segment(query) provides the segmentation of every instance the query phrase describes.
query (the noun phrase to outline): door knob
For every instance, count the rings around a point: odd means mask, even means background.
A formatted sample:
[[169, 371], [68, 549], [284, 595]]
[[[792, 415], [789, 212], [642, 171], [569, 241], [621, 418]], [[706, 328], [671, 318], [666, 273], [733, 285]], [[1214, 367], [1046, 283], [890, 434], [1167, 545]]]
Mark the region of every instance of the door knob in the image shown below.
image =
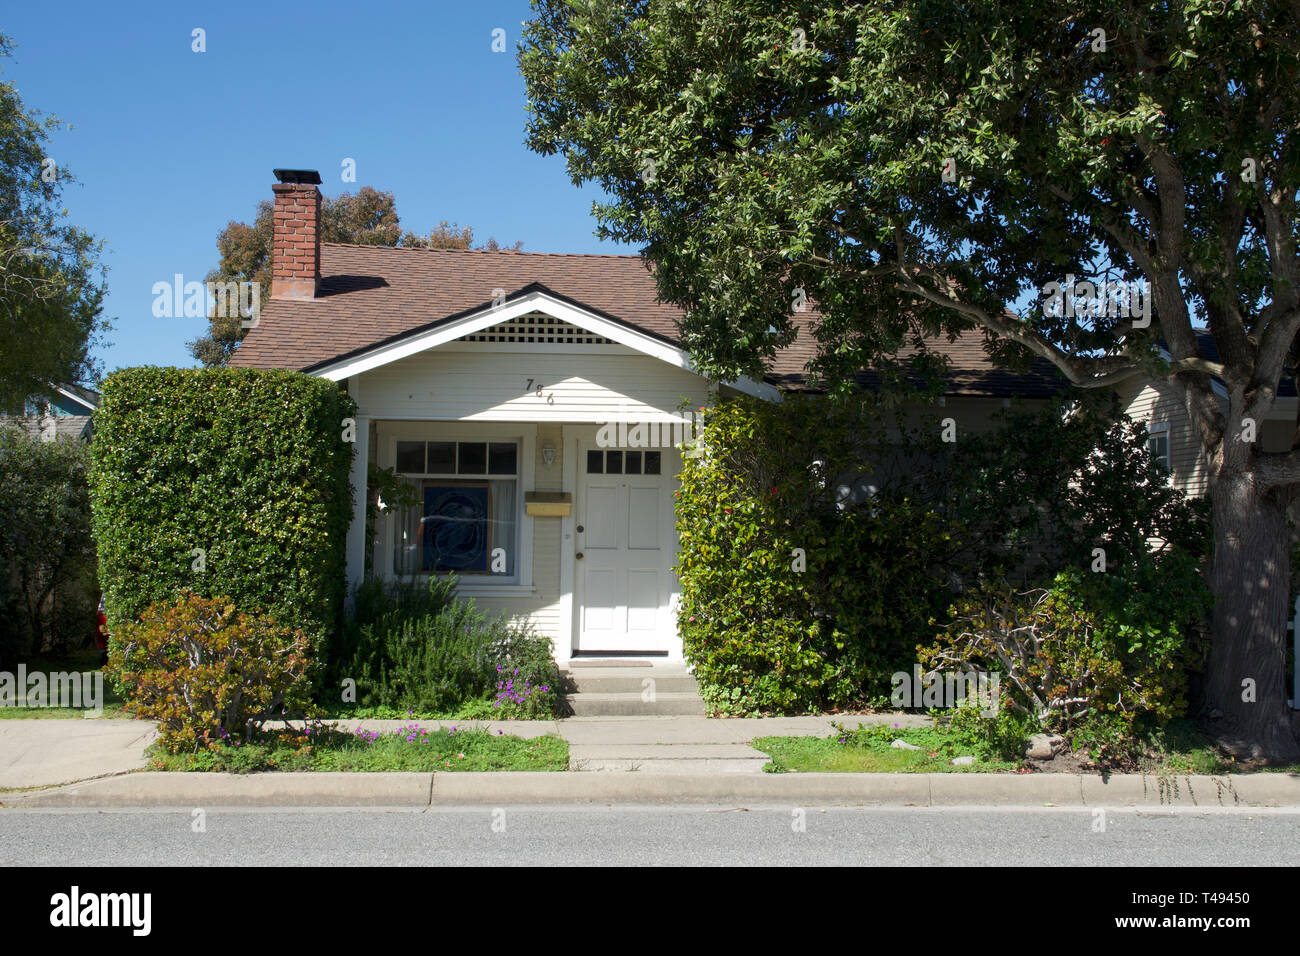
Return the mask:
[[576, 560], [582, 560], [584, 556], [582, 552], [577, 552], [575, 556]]
[[576, 530], [579, 533], [583, 533], [585, 529], [583, 525], [577, 525]]

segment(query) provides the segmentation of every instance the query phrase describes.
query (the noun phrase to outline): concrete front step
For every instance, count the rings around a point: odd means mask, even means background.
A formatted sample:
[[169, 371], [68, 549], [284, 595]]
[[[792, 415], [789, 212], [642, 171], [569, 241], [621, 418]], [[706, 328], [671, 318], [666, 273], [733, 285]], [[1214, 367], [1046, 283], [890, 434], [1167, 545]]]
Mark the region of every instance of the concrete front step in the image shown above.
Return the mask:
[[683, 672], [644, 671], [633, 674], [620, 673], [612, 671], [577, 671], [570, 675], [577, 692], [581, 694], [594, 693], [612, 694], [621, 693], [640, 695], [644, 690], [652, 688], [655, 694], [680, 693], [698, 694], [698, 684], [693, 675]]
[[566, 675], [575, 692], [568, 699], [575, 717], [703, 716], [706, 712], [694, 677], [681, 662], [667, 662], [645, 663], [640, 666], [626, 666], [625, 662], [608, 660], [573, 661]]
[[705, 744], [621, 745], [575, 745], [570, 747], [570, 771], [610, 771], [660, 773], [761, 773], [764, 765], [769, 762], [768, 756], [748, 746], [733, 744]]
[[634, 693], [578, 693], [569, 697], [569, 703], [575, 716], [704, 716], [705, 708], [702, 700], [697, 693], [674, 692], [670, 693], [656, 692], [652, 700], [644, 700], [639, 689]]

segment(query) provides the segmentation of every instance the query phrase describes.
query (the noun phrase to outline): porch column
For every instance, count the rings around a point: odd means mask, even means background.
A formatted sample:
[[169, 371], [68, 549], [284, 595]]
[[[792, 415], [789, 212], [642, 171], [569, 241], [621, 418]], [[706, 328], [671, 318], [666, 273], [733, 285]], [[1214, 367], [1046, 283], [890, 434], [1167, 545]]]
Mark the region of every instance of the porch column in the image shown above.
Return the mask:
[[350, 589], [364, 580], [366, 540], [365, 527], [369, 450], [370, 418], [357, 415], [354, 451], [351, 467], [350, 478], [354, 498], [352, 519], [347, 533], [346, 548], [347, 581]]

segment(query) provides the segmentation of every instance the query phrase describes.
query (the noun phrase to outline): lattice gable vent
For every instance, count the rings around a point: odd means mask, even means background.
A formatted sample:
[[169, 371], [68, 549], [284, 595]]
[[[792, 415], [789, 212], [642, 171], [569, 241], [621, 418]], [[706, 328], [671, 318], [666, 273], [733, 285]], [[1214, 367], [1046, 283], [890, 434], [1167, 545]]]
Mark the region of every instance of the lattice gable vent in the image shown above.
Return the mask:
[[541, 343], [575, 345], [601, 345], [616, 344], [611, 340], [542, 312], [535, 312], [506, 321], [463, 337], [461, 341], [491, 343]]

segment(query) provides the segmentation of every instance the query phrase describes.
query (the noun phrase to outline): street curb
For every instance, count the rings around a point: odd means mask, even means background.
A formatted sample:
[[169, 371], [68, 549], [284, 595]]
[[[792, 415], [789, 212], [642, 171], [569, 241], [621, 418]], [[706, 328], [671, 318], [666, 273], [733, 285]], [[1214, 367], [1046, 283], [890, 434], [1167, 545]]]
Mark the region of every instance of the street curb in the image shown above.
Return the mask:
[[140, 772], [92, 780], [55, 788], [0, 795], [0, 804], [9, 808], [38, 807], [196, 807], [219, 806], [272, 807], [402, 807], [423, 808], [429, 806], [432, 781], [430, 773], [370, 772], [275, 773], [234, 774], [201, 772]]
[[757, 803], [937, 807], [960, 806], [1035, 807], [1300, 807], [1300, 775], [1274, 774], [1161, 777], [1137, 774], [1101, 776], [1060, 774], [867, 774], [811, 773], [759, 774], [725, 773], [701, 774], [600, 771], [596, 772], [286, 773], [251, 774], [140, 772], [40, 790], [0, 795], [0, 804], [6, 808], [51, 807], [380, 807], [422, 809], [432, 806], [531, 804], [680, 804]]

